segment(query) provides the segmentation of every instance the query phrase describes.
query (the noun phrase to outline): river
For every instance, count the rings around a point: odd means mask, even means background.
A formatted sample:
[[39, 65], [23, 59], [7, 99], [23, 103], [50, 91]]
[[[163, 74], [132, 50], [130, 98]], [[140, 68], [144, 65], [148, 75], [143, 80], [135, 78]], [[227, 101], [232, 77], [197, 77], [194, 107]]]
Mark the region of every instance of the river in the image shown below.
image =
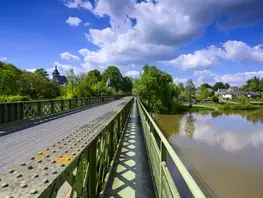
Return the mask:
[[183, 154], [187, 163], [191, 164], [197, 172], [213, 192], [215, 197], [226, 198], [263, 198], [263, 109], [259, 109], [252, 111], [228, 112], [221, 113], [217, 112], [210, 112], [188, 113], [176, 115], [156, 115], [155, 119], [160, 128], [168, 139], [172, 146], [179, 149]]

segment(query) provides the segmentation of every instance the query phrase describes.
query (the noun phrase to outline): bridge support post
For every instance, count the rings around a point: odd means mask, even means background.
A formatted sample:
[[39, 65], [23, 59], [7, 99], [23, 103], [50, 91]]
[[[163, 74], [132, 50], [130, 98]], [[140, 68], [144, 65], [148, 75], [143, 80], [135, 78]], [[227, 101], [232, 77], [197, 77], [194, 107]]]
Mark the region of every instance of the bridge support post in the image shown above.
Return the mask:
[[89, 192], [88, 190], [89, 196], [90, 197], [96, 197], [97, 191], [96, 193], [97, 183], [97, 170], [96, 163], [97, 165], [96, 152], [96, 141], [95, 141], [90, 145], [89, 156], [89, 168], [88, 172], [89, 172], [88, 186]]
[[37, 108], [38, 116], [41, 116], [42, 114], [42, 113], [41, 109], [42, 111], [41, 106], [41, 102], [38, 102], [37, 104]]

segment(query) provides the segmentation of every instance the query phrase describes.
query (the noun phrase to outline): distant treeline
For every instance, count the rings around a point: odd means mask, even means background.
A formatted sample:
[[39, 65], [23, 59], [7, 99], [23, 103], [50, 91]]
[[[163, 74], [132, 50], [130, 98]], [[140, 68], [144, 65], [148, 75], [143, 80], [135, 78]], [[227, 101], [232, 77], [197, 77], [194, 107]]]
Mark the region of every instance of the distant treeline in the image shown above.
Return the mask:
[[[34, 72], [24, 71], [11, 64], [0, 62], [0, 102], [15, 101], [21, 101], [41, 99], [66, 98], [81, 97], [97, 96], [104, 95], [113, 95], [131, 93], [132, 89], [132, 79], [129, 77], [123, 77], [119, 70], [116, 66], [109, 66], [102, 74], [97, 70], [92, 70], [86, 74], [76, 75], [72, 69], [68, 71], [67, 76], [67, 81], [66, 85], [62, 86], [58, 86], [56, 82], [52, 79], [49, 79], [48, 73], [42, 68], [38, 69]], [[106, 83], [109, 77], [111, 81], [111, 87], [106, 88]]]

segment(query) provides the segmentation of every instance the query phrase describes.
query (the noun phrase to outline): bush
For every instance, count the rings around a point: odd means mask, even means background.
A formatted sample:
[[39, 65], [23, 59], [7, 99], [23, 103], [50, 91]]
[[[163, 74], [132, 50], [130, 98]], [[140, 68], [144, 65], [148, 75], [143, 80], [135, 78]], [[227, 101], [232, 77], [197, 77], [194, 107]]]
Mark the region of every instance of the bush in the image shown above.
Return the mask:
[[218, 103], [219, 102], [219, 98], [215, 95], [214, 94], [211, 98], [211, 99], [214, 103]]
[[23, 96], [19, 95], [11, 96], [4, 95], [0, 96], [0, 102], [9, 102], [24, 101], [28, 101], [32, 99], [28, 96]]

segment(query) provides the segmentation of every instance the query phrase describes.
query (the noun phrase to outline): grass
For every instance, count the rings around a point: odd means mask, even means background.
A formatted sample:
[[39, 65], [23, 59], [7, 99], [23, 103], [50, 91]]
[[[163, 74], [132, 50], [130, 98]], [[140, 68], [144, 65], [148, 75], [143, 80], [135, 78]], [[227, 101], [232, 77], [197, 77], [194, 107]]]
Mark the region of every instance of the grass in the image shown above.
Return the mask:
[[258, 109], [259, 107], [255, 105], [251, 104], [247, 103], [249, 104], [240, 104], [242, 103], [234, 104], [224, 104], [220, 103], [218, 104], [204, 104], [203, 106], [211, 107], [216, 109], [219, 110], [247, 110]]

